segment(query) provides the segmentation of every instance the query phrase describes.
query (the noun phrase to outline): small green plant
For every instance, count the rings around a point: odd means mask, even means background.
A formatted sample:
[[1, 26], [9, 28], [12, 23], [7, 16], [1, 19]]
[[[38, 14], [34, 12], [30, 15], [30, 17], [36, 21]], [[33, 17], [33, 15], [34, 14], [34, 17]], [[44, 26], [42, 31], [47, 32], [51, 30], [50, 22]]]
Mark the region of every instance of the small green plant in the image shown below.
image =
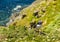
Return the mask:
[[[12, 25], [8, 27], [0, 27], [0, 42], [60, 42], [60, 0], [46, 0], [48, 1], [44, 0], [40, 2], [39, 2], [36, 0], [36, 1], [35, 5], [33, 2], [33, 6], [27, 8], [21, 11], [21, 15], [22, 13], [26, 13], [26, 17], [25, 18], [20, 20], [21, 19], [19, 19], [15, 21], [16, 23], [15, 24], [17, 25]], [[39, 28], [32, 28], [28, 27], [31, 25], [29, 23], [33, 21], [36, 21], [36, 25], [39, 20], [42, 20], [43, 22], [41, 27]], [[39, 10], [38, 13], [39, 16], [41, 17], [36, 18], [38, 17], [34, 16], [33, 17], [34, 11], [38, 10]], [[42, 9], [45, 9], [43, 12]], [[39, 1], [40, 1], [41, 0], [39, 0]], [[37, 2], [38, 2], [38, 3], [37, 4]], [[40, 15], [41, 15], [42, 16], [40, 16]]]

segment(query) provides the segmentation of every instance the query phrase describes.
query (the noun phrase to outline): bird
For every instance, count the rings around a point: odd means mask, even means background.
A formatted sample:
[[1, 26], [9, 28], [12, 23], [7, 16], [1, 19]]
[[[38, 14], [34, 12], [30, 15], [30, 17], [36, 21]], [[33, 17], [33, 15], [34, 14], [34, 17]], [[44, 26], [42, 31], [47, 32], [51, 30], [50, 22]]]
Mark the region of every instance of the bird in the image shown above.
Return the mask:
[[41, 27], [43, 22], [42, 21], [38, 21], [36, 27], [36, 28], [40, 28]]
[[26, 17], [25, 13], [23, 16], [22, 14], [22, 20], [25, 16]]

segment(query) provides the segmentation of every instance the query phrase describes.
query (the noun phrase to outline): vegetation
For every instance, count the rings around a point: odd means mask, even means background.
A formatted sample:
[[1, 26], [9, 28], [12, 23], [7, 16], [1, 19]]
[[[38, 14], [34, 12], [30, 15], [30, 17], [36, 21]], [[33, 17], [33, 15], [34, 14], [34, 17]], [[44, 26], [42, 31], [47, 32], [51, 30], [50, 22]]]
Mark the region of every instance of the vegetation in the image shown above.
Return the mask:
[[[60, 42], [60, 0], [45, 0], [39, 1], [41, 0], [36, 0], [33, 4], [28, 7], [24, 9], [20, 12], [21, 18], [21, 19], [17, 17], [16, 18], [14, 22], [8, 27], [0, 27], [0, 42]], [[33, 22], [37, 22], [35, 24], [39, 23], [38, 22], [38, 21], [42, 21], [41, 27], [38, 28], [34, 27], [36, 28], [32, 27], [34, 26], [30, 27], [32, 25], [29, 23]], [[23, 19], [22, 16], [24, 15], [25, 15]], [[34, 14], [35, 14], [35, 15], [34, 16]], [[18, 19], [17, 20], [17, 18], [18, 18]]]

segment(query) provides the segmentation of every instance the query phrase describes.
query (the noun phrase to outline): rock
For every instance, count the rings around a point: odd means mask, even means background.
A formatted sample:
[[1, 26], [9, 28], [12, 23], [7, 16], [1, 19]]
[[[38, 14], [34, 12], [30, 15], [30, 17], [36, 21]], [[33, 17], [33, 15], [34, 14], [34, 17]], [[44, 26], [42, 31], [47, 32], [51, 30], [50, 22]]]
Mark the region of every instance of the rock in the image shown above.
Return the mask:
[[18, 5], [12, 10], [17, 10], [21, 8], [21, 7], [22, 6]]
[[6, 22], [6, 26], [9, 26], [14, 20], [11, 19], [7, 24]]
[[19, 13], [17, 12], [15, 13], [13, 13], [10, 18], [8, 22], [7, 24], [6, 22], [6, 26], [8, 26], [12, 23], [13, 23], [16, 18], [19, 17]]

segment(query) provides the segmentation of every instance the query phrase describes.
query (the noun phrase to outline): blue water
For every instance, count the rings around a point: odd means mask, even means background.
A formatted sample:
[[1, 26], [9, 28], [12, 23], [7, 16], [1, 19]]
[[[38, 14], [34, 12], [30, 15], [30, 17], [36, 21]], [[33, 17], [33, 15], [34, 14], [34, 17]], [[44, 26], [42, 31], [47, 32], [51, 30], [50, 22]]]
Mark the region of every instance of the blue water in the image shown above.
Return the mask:
[[5, 25], [8, 20], [8, 19], [11, 15], [12, 13], [12, 9], [16, 7], [17, 5], [21, 5], [22, 7], [26, 6], [26, 7], [32, 3], [33, 2], [35, 1], [33, 0], [0, 0], [0, 25]]

